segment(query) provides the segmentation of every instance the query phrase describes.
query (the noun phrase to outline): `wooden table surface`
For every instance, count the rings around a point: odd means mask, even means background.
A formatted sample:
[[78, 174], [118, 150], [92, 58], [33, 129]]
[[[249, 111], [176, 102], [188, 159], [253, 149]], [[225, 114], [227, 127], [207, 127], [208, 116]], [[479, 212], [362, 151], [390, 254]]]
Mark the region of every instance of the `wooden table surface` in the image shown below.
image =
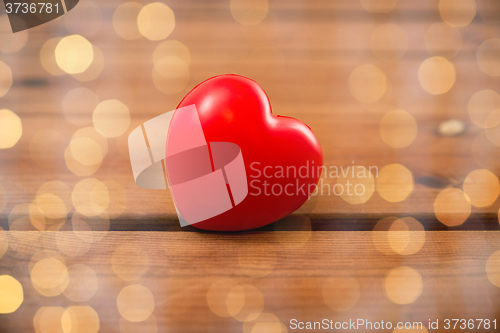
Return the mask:
[[[365, 320], [376, 322], [422, 322], [431, 331], [429, 321], [440, 320], [438, 332], [445, 331], [444, 319], [488, 319], [500, 326], [500, 200], [494, 188], [500, 174], [500, 149], [491, 138], [500, 128], [483, 129], [469, 115], [469, 103], [475, 92], [490, 89], [500, 92], [499, 60], [482, 63], [479, 55], [483, 42], [500, 38], [500, 8], [495, 0], [464, 0], [460, 17], [469, 15], [467, 4], [477, 3], [477, 14], [462, 26], [450, 29], [461, 36], [461, 45], [442, 38], [444, 61], [452, 65], [456, 76], [449, 91], [434, 95], [424, 89], [425, 84], [440, 79], [438, 70], [418, 79], [424, 60], [441, 54], [425, 44], [427, 30], [433, 25], [444, 21], [450, 1], [436, 1], [384, 0], [376, 3], [396, 5], [386, 13], [371, 13], [367, 8], [376, 1], [271, 1], [260, 24], [242, 25], [235, 3], [230, 11], [230, 1], [167, 1], [175, 16], [175, 28], [165, 39], [153, 41], [143, 37], [129, 41], [121, 37], [113, 26], [113, 16], [121, 1], [82, 1], [62, 18], [12, 36], [4, 17], [0, 17], [0, 60], [12, 70], [13, 85], [0, 100], [0, 109], [9, 109], [22, 119], [22, 135], [14, 147], [0, 150], [0, 272], [21, 282], [24, 298], [16, 312], [3, 314], [0, 298], [0, 332], [198, 332], [292, 332], [291, 319], [303, 322]], [[252, 78], [262, 86], [270, 98], [274, 113], [298, 118], [310, 126], [323, 148], [325, 166], [345, 167], [359, 165], [380, 171], [389, 164], [403, 165], [413, 176], [414, 187], [407, 197], [391, 203], [384, 194], [384, 184], [375, 183], [374, 193], [362, 204], [352, 204], [337, 195], [314, 195], [293, 215], [260, 230], [230, 234], [201, 232], [192, 227], [180, 228], [169, 191], [140, 189], [134, 182], [128, 154], [127, 137], [133, 129], [153, 117], [174, 109], [188, 91], [207, 78], [225, 73], [235, 73]], [[96, 165], [82, 165], [69, 155], [73, 135], [80, 129], [92, 130], [93, 97], [100, 102], [116, 98], [128, 107], [130, 123], [118, 137], [92, 137], [108, 151]], [[82, 35], [104, 55], [104, 70], [89, 81], [65, 73], [55, 64], [54, 47], [45, 42], [73, 34]], [[381, 123], [388, 112], [404, 109], [416, 122], [417, 136], [405, 147], [395, 148], [384, 141]], [[179, 53], [173, 53], [188, 71], [160, 86], [154, 80], [153, 52], [163, 41], [176, 41]], [[456, 208], [465, 221], [456, 227], [436, 215], [436, 199], [442, 191], [466, 191], [473, 201]], [[387, 88], [371, 103], [359, 101], [379, 85], [355, 81], [354, 70], [363, 65], [375, 66], [385, 78]], [[378, 54], [373, 32], [382, 26], [403, 39], [395, 47]], [[74, 99], [77, 115], [63, 112], [67, 92], [84, 87], [91, 98]], [[438, 126], [451, 118], [466, 127], [452, 136], [445, 136]], [[485, 178], [469, 193], [464, 187], [464, 181], [475, 169]], [[6, 70], [0, 74], [0, 93], [7, 76]], [[475, 205], [474, 198], [490, 200], [487, 205]], [[164, 93], [169, 86], [181, 86], [176, 93]], [[324, 182], [333, 186], [338, 180], [325, 177]], [[138, 29], [135, 23], [127, 23], [132, 33]], [[483, 327], [468, 331], [500, 331]], [[399, 59], [387, 59], [399, 49]], [[47, 45], [48, 57], [40, 51]], [[75, 203], [75, 194], [85, 198]], [[397, 131], [403, 140], [408, 133]], [[101, 186], [105, 193], [92, 191]], [[97, 57], [91, 66], [99, 67]]]

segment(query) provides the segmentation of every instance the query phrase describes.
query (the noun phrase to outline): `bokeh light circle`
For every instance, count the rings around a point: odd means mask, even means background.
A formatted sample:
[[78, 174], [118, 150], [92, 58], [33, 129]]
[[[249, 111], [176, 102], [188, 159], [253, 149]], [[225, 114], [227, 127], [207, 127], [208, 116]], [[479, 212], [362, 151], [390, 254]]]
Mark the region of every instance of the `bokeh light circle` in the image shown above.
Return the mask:
[[341, 173], [338, 178], [336, 183], [332, 189], [335, 195], [339, 195], [344, 200], [350, 204], [361, 204], [367, 202], [373, 194], [375, 190], [375, 183], [374, 176], [369, 169], [365, 168], [364, 166], [352, 165], [345, 174]]
[[6, 109], [0, 109], [0, 149], [4, 149], [13, 148], [20, 139], [23, 133], [21, 120], [19, 116], [10, 110]]
[[175, 27], [175, 16], [173, 11], [164, 3], [156, 2], [154, 3], [149, 3], [140, 10], [137, 19], [138, 28], [141, 34], [148, 39], [154, 41], [165, 39], [171, 34]]
[[105, 137], [112, 138], [121, 136], [128, 128], [130, 124], [130, 112], [127, 106], [119, 100], [111, 99], [99, 103], [95, 109], [92, 117], [94, 126], [97, 131]]
[[265, 18], [268, 13], [268, 0], [230, 0], [230, 7], [231, 13], [234, 19], [239, 23], [243, 25], [254, 25], [258, 24]]
[[477, 50], [477, 62], [480, 69], [486, 74], [490, 76], [496, 77], [500, 76], [500, 38], [493, 38], [485, 41], [481, 44]]
[[476, 14], [476, 4], [475, 0], [440, 0], [439, 5], [439, 11], [442, 19], [448, 24], [452, 26], [461, 27], [467, 26], [473, 19]]
[[117, 298], [117, 304], [118, 310], [122, 317], [131, 322], [140, 322], [146, 320], [152, 313], [155, 307], [153, 294], [145, 287], [139, 284], [135, 284], [124, 287], [120, 292]]
[[372, 103], [378, 101], [385, 93], [387, 89], [387, 82], [385, 74], [377, 67], [369, 64], [359, 66], [353, 70], [349, 77], [348, 83], [350, 92], [355, 99], [362, 103]]
[[24, 299], [24, 295], [22, 285], [16, 279], [9, 275], [0, 275], [0, 314], [6, 314], [15, 312], [19, 307], [22, 303]]
[[414, 180], [412, 172], [402, 165], [397, 163], [387, 165], [381, 168], [376, 179], [376, 189], [378, 194], [387, 201], [392, 202], [400, 202], [405, 200], [414, 190]]
[[468, 197], [472, 205], [476, 207], [484, 207], [492, 205], [496, 200], [500, 193], [500, 184], [497, 176], [487, 169], [478, 169], [469, 173], [465, 179], [463, 185], [463, 190]]
[[491, 255], [488, 259], [486, 263], [486, 273], [489, 281], [496, 286], [500, 288], [500, 251], [497, 251]]
[[126, 2], [119, 5], [115, 10], [113, 14], [112, 20], [114, 31], [121, 37], [127, 40], [134, 40], [139, 38], [142, 36], [137, 23], [137, 19], [140, 12], [143, 7], [143, 5], [137, 2]]
[[427, 92], [434, 95], [444, 94], [452, 88], [456, 80], [456, 75], [455, 66], [446, 58], [439, 56], [431, 57], [423, 61], [418, 70], [418, 77], [421, 87]]
[[404, 110], [394, 110], [385, 114], [380, 123], [380, 134], [383, 141], [392, 148], [403, 148], [408, 146], [413, 142], [417, 135], [417, 123], [413, 116], [408, 112]]
[[64, 72], [71, 74], [76, 74], [84, 72], [91, 64], [93, 60], [93, 45], [86, 39], [79, 35], [71, 35], [61, 39], [58, 43], [55, 49], [55, 58], [58, 65]]
[[449, 188], [441, 191], [434, 201], [434, 211], [437, 219], [444, 224], [451, 227], [460, 225], [464, 223], [470, 215], [471, 211], [471, 205], [469, 197], [462, 190], [455, 188]]
[[384, 282], [385, 292], [388, 298], [393, 302], [397, 304], [409, 304], [415, 302], [421, 294], [423, 290], [423, 283], [421, 275], [413, 268], [406, 266], [402, 266], [391, 270], [385, 278]]

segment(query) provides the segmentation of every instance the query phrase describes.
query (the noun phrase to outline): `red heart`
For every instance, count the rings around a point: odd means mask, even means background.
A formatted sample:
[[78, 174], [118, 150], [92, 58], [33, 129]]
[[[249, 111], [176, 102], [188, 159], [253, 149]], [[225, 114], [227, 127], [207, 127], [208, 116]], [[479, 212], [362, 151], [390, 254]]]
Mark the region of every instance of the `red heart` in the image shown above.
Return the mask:
[[[193, 225], [199, 229], [222, 231], [239, 231], [261, 227], [277, 221], [295, 211], [306, 201], [318, 182], [323, 157], [320, 145], [310, 128], [303, 123], [293, 118], [273, 115], [268, 97], [261, 87], [255, 82], [239, 75], [220, 75], [204, 81], [188, 93], [180, 103], [178, 108], [195, 104], [207, 142], [235, 142], [241, 149], [248, 182], [248, 194], [242, 202], [224, 213]], [[283, 166], [283, 177], [278, 173]]]

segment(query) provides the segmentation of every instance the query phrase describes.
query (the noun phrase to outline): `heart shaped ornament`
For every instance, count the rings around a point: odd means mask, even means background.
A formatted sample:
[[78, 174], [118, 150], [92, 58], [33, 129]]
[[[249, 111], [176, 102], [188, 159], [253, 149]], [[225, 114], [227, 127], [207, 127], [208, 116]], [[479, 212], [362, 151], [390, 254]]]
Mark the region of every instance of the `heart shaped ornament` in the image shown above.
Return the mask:
[[[160, 189], [169, 187], [182, 226], [191, 225], [200, 229], [218, 231], [239, 231], [253, 229], [270, 224], [290, 214], [300, 207], [315, 190], [320, 176], [323, 161], [320, 144], [308, 126], [293, 118], [273, 115], [268, 97], [256, 82], [238, 75], [220, 75], [204, 81], [188, 93], [180, 103], [176, 110], [152, 119], [133, 131], [129, 137], [129, 146], [134, 176], [138, 185], [145, 188]], [[162, 177], [166, 173], [167, 186]]]

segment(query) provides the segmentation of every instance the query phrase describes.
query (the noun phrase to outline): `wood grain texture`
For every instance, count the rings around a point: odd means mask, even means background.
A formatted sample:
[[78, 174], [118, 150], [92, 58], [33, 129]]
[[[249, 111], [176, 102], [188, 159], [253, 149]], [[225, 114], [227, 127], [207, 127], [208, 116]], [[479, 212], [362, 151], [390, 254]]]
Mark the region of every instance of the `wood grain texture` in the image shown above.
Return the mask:
[[[175, 232], [108, 232], [82, 257], [66, 258], [66, 264], [85, 263], [97, 273], [99, 286], [93, 299], [83, 304], [93, 307], [99, 314], [102, 332], [117, 332], [120, 315], [116, 306], [116, 299], [121, 289], [133, 282], [143, 284], [153, 293], [155, 300], [154, 314], [159, 330], [166, 329], [177, 332], [233, 332], [242, 330], [242, 323], [232, 318], [221, 318], [211, 312], [207, 304], [207, 291], [214, 282], [223, 279], [231, 279], [240, 284], [251, 284], [263, 293], [264, 311], [273, 313], [288, 326], [291, 318], [306, 321], [319, 321], [326, 318], [338, 321], [361, 318], [373, 321], [395, 321], [401, 320], [424, 321], [449, 318], [498, 318], [500, 312], [499, 289], [489, 282], [484, 268], [491, 253], [500, 249], [498, 232], [451, 231], [443, 232], [427, 232], [425, 246], [414, 256], [387, 256], [377, 251], [372, 240], [372, 232], [295, 232], [277, 231], [272, 232], [249, 232], [236, 235]], [[74, 304], [62, 295], [50, 298], [43, 297], [32, 288], [28, 270], [29, 253], [35, 249], [27, 249], [29, 239], [22, 235], [13, 236], [12, 232], [8, 235], [17, 242], [19, 252], [9, 250], [2, 259], [0, 274], [11, 274], [24, 285], [25, 301], [18, 312], [2, 317], [2, 327], [25, 331], [32, 331], [31, 320], [40, 305], [66, 307]], [[414, 303], [406, 305], [394, 304], [385, 294], [384, 279], [390, 271], [401, 266], [409, 266], [418, 271], [423, 281], [423, 291]], [[323, 301], [322, 292], [323, 285], [330, 276], [349, 276], [355, 278], [360, 287], [360, 298], [350, 310], [340, 312], [331, 310]], [[146, 273], [137, 281], [124, 281], [114, 274], [111, 264], [113, 253], [120, 244], [130, 247], [139, 245], [148, 259]], [[253, 277], [246, 274], [248, 267], [241, 264], [241, 255], [260, 249], [252, 258], [255, 270], [264, 272], [262, 277]], [[51, 240], [55, 235], [49, 232], [42, 235], [46, 249], [58, 251], [58, 247]], [[22, 254], [19, 244], [23, 244], [27, 254]], [[276, 257], [274, 264], [269, 264], [269, 257]]]

